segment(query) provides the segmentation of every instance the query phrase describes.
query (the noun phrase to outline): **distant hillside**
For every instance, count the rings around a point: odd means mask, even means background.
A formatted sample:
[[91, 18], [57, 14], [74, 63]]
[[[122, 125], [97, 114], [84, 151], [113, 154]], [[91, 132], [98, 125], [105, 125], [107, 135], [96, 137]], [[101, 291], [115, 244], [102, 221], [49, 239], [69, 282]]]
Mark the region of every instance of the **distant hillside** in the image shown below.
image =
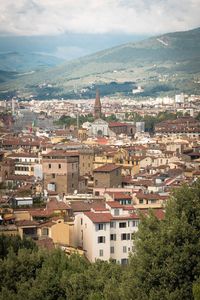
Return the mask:
[[0, 53], [0, 70], [12, 72], [28, 72], [36, 70], [39, 70], [45, 67], [53, 67], [63, 62], [63, 60], [59, 58], [53, 56], [42, 54], [35, 53], [15, 52], [9, 52], [5, 53]]
[[[178, 32], [166, 34], [150, 38], [140, 42], [126, 44], [99, 52], [74, 61], [65, 63], [56, 67], [41, 71], [41, 70], [29, 75], [20, 76], [19, 78], [0, 85], [0, 90], [9, 90], [9, 92], [19, 90], [22, 96], [33, 94], [40, 99], [48, 99], [52, 97], [75, 98], [86, 97], [93, 95], [90, 91], [95, 89], [96, 85], [105, 85], [105, 94], [109, 95], [113, 94], [132, 95], [129, 83], [133, 82], [133, 89], [137, 86], [142, 86], [144, 91], [139, 95], [144, 96], [173, 95], [182, 91], [187, 93], [200, 94], [200, 86], [199, 82], [200, 74], [200, 28], [184, 32]], [[127, 93], [122, 84], [129, 82]]]

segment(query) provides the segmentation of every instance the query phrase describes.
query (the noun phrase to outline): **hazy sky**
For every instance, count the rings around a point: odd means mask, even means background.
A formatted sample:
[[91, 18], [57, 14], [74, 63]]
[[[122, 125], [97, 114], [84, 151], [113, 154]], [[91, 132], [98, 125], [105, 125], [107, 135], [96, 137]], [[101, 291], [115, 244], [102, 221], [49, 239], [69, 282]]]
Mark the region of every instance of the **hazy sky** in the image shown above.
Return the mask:
[[173, 31], [186, 30], [200, 26], [200, 0], [106, 0], [0, 0], [0, 35], [54, 35], [66, 33], [80, 33], [84, 34], [99, 33], [103, 34], [112, 33], [141, 34], [154, 34]]

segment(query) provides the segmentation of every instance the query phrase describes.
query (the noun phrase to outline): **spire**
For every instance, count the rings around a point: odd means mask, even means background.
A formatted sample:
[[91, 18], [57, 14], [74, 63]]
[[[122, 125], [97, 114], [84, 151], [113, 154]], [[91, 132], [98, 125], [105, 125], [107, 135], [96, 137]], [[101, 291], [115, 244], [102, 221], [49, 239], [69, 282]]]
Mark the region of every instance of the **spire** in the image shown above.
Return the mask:
[[100, 96], [98, 88], [96, 91], [96, 96], [94, 108], [94, 115], [95, 119], [97, 119], [101, 118], [101, 107]]

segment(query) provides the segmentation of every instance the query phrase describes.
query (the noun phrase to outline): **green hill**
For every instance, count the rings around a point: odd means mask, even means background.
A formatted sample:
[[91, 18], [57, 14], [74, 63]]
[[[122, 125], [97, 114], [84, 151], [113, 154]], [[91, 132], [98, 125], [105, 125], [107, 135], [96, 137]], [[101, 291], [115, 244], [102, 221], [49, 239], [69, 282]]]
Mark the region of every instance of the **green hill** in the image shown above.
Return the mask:
[[34, 53], [20, 52], [15, 51], [13, 52], [0, 53], [0, 70], [11, 72], [28, 72], [32, 71], [39, 70], [46, 67], [53, 67], [63, 62], [63, 60], [59, 58], [52, 56], [38, 53]]
[[[55, 97], [72, 98], [89, 97], [93, 97], [93, 92], [97, 85], [105, 86], [105, 94], [112, 95], [110, 94], [132, 95], [130, 84], [132, 81], [134, 87], [141, 86], [145, 89], [141, 96], [155, 96], [164, 94], [173, 95], [176, 93], [183, 92], [195, 94], [200, 94], [200, 86], [198, 82], [200, 75], [200, 28], [188, 31], [171, 33], [153, 37], [137, 43], [130, 43], [109, 49], [84, 57], [80, 59], [65, 63], [56, 67], [38, 71], [32, 74], [21, 76], [6, 83], [0, 83], [0, 90], [19, 91], [22, 96], [27, 96], [31, 93], [40, 99], [45, 99]], [[129, 89], [124, 91], [122, 85], [128, 83]], [[119, 91], [116, 85], [119, 85]]]

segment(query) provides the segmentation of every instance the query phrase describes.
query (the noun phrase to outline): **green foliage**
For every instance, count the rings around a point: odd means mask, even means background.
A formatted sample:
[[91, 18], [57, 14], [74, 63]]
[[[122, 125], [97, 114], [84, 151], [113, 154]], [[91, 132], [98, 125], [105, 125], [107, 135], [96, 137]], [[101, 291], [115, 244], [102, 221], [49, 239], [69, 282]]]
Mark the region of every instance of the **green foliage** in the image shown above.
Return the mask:
[[118, 121], [118, 119], [115, 114], [112, 114], [104, 119], [108, 122], [113, 122]]
[[200, 280], [198, 279], [193, 285], [193, 294], [194, 300], [200, 300]]
[[0, 300], [7, 299], [15, 299], [20, 300], [25, 297], [30, 300], [43, 299], [53, 300], [58, 299], [68, 299], [72, 300], [85, 299], [120, 299], [118, 287], [111, 286], [112, 283], [120, 284], [120, 282], [122, 271], [120, 266], [113, 263], [98, 261], [94, 264], [90, 264], [85, 258], [74, 255], [68, 258], [63, 251], [57, 249], [51, 252], [38, 251], [37, 249], [20, 249], [17, 254], [11, 249], [8, 254], [7, 257], [0, 261]]
[[17, 254], [19, 250], [19, 249], [23, 248], [30, 249], [34, 249], [36, 248], [36, 244], [30, 239], [26, 238], [22, 239], [18, 235], [14, 236], [10, 236], [1, 234], [0, 237], [0, 259], [2, 259], [6, 257], [9, 251], [9, 249], [12, 249], [15, 254]]
[[128, 114], [126, 114], [126, 119], [130, 121], [138, 122], [141, 121], [145, 122], [145, 131], [150, 132], [154, 132], [155, 125], [160, 122], [167, 120], [172, 120], [176, 119], [181, 116], [180, 112], [176, 113], [171, 113], [167, 111], [163, 112], [159, 112], [157, 116], [146, 115], [143, 117], [138, 114], [135, 112]]
[[[41, 251], [34, 247], [27, 246], [24, 241], [20, 241], [15, 237], [10, 238], [4, 237], [0, 240], [1, 249], [0, 272], [0, 299], [20, 300], [25, 297], [31, 300], [52, 300], [57, 299], [62, 300], [66, 299], [75, 300], [161, 300], [200, 300], [200, 294], [200, 195], [200, 181], [196, 181], [191, 187], [186, 185], [174, 191], [166, 207], [166, 214], [164, 220], [158, 220], [153, 211], [150, 211], [148, 217], [142, 214], [138, 232], [133, 235], [135, 249], [130, 258], [128, 266], [123, 267], [113, 262], [97, 261], [91, 265], [84, 257], [73, 255], [69, 257], [59, 249], [49, 252]], [[23, 247], [19, 247], [20, 243], [23, 243]]]
[[126, 298], [133, 299], [161, 299], [165, 300], [172, 299], [182, 300], [193, 299], [192, 292], [193, 283], [200, 275], [200, 240], [199, 236], [200, 228], [200, 180], [191, 187], [185, 186], [173, 192], [172, 198], [167, 204], [165, 219], [159, 222], [152, 213], [149, 218], [143, 218], [138, 232], [135, 236], [135, 241], [136, 253], [131, 257], [130, 261], [131, 285], [126, 291]]
[[[77, 125], [77, 118], [75, 118], [68, 116], [64, 115], [60, 117], [60, 119], [55, 123], [58, 125], [64, 125], [68, 127], [72, 125]], [[79, 125], [81, 125], [85, 122], [93, 122], [94, 120], [94, 118], [92, 114], [87, 114], [89, 115], [84, 116], [86, 115], [80, 115], [79, 118]]]
[[[95, 83], [99, 84], [102, 91], [102, 95], [120, 94], [133, 96], [131, 91], [133, 87], [128, 83], [132, 82], [145, 87], [144, 93], [141, 93], [141, 96], [173, 95], [182, 92], [189, 94], [199, 94], [200, 88], [198, 83], [193, 79], [199, 77], [200, 63], [199, 55], [200, 51], [200, 33], [199, 28], [194, 30], [186, 32], [172, 33], [157, 37], [150, 38], [140, 42], [134, 43], [130, 43], [102, 51], [61, 65], [50, 69], [43, 69], [30, 74], [18, 76], [9, 72], [8, 74], [0, 73], [0, 93], [1, 97], [11, 97], [11, 95], [16, 95], [20, 90], [20, 96], [28, 96], [33, 93], [39, 99], [45, 99], [62, 98], [67, 99], [94, 98], [94, 92], [91, 88], [91, 83]], [[34, 70], [33, 65], [38, 66], [38, 54], [28, 58], [22, 56], [19, 61], [19, 56], [14, 53], [6, 58], [0, 60], [0, 66], [7, 61], [6, 65], [13, 66], [18, 70], [25, 67]], [[47, 57], [39, 58], [45, 61], [45, 65], [52, 65], [58, 63], [53, 61], [51, 56], [47, 62]], [[167, 41], [168, 45], [166, 48], [158, 39]], [[50, 83], [50, 86], [40, 86], [44, 83]], [[83, 88], [88, 91], [82, 93]], [[124, 78], [129, 81], [124, 83]]]

